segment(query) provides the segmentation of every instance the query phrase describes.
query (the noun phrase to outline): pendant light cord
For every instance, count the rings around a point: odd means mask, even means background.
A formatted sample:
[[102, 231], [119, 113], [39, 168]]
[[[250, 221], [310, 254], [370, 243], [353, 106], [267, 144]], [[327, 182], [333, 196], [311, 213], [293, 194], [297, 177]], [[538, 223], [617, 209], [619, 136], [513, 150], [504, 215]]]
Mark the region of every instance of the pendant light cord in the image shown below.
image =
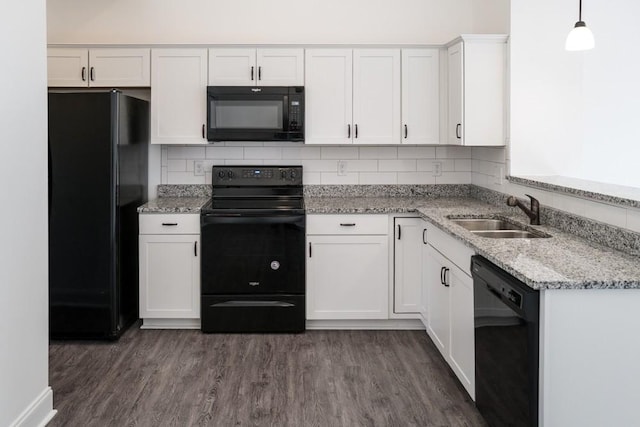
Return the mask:
[[582, 21], [581, 15], [582, 7], [582, 0], [579, 0], [579, 21]]

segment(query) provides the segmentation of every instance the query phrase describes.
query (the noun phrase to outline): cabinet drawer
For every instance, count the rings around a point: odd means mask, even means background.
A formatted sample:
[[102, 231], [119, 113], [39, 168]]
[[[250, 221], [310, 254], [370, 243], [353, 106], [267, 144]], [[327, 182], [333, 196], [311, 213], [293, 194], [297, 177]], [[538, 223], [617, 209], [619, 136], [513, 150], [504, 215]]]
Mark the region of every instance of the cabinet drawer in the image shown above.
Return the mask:
[[139, 234], [200, 234], [200, 215], [194, 214], [139, 214]]
[[388, 215], [380, 215], [357, 214], [355, 215], [307, 215], [307, 234], [347, 235], [388, 235]]
[[428, 227], [427, 236], [427, 242], [435, 249], [461, 269], [466, 275], [470, 276], [470, 257], [475, 254], [473, 250], [458, 240], [435, 226]]

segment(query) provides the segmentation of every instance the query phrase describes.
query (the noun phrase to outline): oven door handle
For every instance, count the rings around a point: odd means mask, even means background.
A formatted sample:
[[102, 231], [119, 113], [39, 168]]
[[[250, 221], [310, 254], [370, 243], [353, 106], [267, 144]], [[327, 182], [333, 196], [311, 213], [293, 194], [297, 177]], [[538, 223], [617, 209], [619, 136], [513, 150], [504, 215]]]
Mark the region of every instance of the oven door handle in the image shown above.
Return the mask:
[[212, 224], [281, 224], [300, 223], [304, 224], [305, 219], [305, 215], [270, 215], [266, 216], [260, 215], [247, 216], [249, 215], [217, 214], [205, 214], [201, 216], [201, 225], [204, 226]]
[[282, 301], [254, 301], [248, 300], [244, 301], [241, 300], [237, 301], [227, 301], [210, 305], [211, 308], [220, 307], [275, 307], [282, 308], [293, 307], [296, 305], [294, 304]]

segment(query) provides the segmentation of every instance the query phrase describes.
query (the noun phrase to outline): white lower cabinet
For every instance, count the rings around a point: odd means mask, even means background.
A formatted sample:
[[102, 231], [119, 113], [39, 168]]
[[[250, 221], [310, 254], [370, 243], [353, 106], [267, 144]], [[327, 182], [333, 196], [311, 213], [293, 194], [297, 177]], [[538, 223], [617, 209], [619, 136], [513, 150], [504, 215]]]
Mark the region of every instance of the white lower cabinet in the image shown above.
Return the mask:
[[[139, 254], [140, 316], [143, 320], [143, 327], [196, 327], [200, 316], [200, 240], [199, 215], [185, 214], [140, 214]], [[192, 322], [184, 321], [193, 318]]]
[[423, 252], [425, 269], [423, 275], [423, 292], [426, 292], [426, 307], [427, 331], [432, 340], [452, 369], [471, 397], [475, 400], [475, 362], [473, 300], [473, 282], [469, 270], [470, 258], [473, 254], [472, 250], [439, 230], [431, 227], [427, 236], [428, 245], [424, 246]]
[[423, 220], [419, 218], [397, 217], [394, 220], [394, 271], [393, 292], [394, 296], [393, 311], [397, 314], [416, 314], [420, 313], [422, 278], [422, 259], [421, 255], [423, 242]]
[[388, 215], [307, 215], [307, 319], [313, 320], [366, 319], [388, 319], [389, 267]]

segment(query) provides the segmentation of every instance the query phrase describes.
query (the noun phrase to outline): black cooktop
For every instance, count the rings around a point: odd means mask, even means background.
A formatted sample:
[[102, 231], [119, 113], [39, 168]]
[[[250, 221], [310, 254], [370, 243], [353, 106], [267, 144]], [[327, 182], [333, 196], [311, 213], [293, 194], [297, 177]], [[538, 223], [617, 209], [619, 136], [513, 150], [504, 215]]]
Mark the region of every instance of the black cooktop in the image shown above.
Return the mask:
[[271, 212], [304, 213], [304, 200], [300, 197], [294, 198], [234, 198], [212, 199], [200, 210], [204, 213], [246, 213]]

